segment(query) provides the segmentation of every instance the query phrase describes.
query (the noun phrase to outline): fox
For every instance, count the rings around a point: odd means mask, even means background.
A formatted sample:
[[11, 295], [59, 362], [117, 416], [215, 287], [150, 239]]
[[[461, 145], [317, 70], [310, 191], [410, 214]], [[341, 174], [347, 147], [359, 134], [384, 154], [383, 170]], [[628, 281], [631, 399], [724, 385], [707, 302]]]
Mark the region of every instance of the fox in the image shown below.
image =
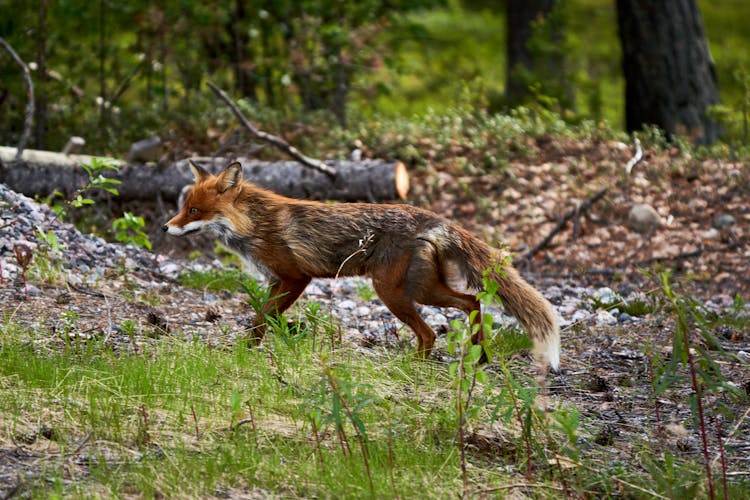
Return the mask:
[[[375, 292], [386, 307], [415, 333], [418, 355], [428, 357], [433, 348], [437, 335], [418, 313], [418, 304], [461, 310], [476, 322], [481, 321], [481, 304], [476, 294], [482, 290], [484, 276], [498, 283], [497, 294], [505, 311], [517, 319], [533, 341], [535, 359], [542, 366], [558, 371], [560, 356], [560, 338], [559, 327], [551, 304], [510, 265], [507, 251], [492, 247], [456, 223], [423, 208], [402, 204], [347, 203], [329, 204], [319, 201], [292, 199], [262, 188], [244, 179], [241, 163], [233, 162], [216, 176], [190, 161], [194, 182], [187, 192], [179, 212], [161, 227], [165, 233], [179, 237], [207, 231], [237, 254], [243, 262], [258, 269], [268, 280], [270, 298], [256, 315], [251, 330], [253, 339], [261, 342], [266, 332], [266, 317], [280, 315], [294, 304], [313, 278], [336, 278], [340, 276], [364, 276], [370, 278]], [[485, 339], [481, 326], [472, 336], [472, 344], [482, 344]]]

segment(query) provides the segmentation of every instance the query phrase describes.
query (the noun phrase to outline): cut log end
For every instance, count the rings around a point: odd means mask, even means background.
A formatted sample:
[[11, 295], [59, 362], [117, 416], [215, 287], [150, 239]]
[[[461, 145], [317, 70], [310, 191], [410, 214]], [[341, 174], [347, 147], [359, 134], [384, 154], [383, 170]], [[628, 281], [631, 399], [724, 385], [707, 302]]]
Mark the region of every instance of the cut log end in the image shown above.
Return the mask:
[[395, 189], [399, 199], [406, 199], [410, 188], [410, 179], [405, 165], [402, 161], [397, 161], [395, 165], [395, 171], [394, 175]]

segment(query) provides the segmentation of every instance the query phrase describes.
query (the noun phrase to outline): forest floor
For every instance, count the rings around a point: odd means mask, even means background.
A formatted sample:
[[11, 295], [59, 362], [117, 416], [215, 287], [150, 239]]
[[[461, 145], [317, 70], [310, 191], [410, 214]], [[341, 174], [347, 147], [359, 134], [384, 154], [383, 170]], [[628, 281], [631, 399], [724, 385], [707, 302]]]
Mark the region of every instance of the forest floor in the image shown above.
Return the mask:
[[[689, 372], [676, 367], [674, 385], [655, 396], [655, 370], [666, 370], [682, 311], [687, 315], [689, 340], [699, 361], [706, 355], [720, 371], [721, 390], [704, 381], [708, 452], [717, 484], [722, 473], [716, 427], [720, 422], [728, 480], [747, 489], [750, 449], [747, 395], [750, 390], [750, 307], [742, 301], [750, 298], [750, 165], [722, 160], [690, 158], [680, 151], [648, 152], [628, 176], [623, 167], [633, 155], [629, 144], [541, 139], [528, 141], [528, 160], [516, 160], [496, 174], [475, 175], [449, 163], [414, 169], [410, 203], [429, 208], [458, 222], [495, 244], [503, 242], [516, 254], [516, 265], [553, 303], [564, 325], [562, 371], [547, 378], [550, 408], [574, 408], [581, 417], [575, 448], [586, 468], [620, 466], [629, 471], [604, 492], [596, 481], [567, 485], [563, 474], [550, 481], [551, 493], [669, 495], [678, 479], [660, 483], [657, 477], [668, 469], [642, 458], [646, 448], [658, 456], [669, 454], [688, 464], [698, 492], [706, 492], [701, 471], [703, 442], [696, 422]], [[0, 221], [1, 303], [5, 324], [0, 351], [16, 340], [10, 331], [26, 331], [35, 352], [62, 352], [73, 342], [95, 341], [120, 356], [144, 351], [165, 337], [193, 340], [224, 350], [240, 341], [252, 312], [244, 293], [214, 290], [210, 285], [183, 287], [185, 270], [207, 273], [222, 271], [211, 258], [189, 262], [185, 257], [191, 248], [206, 248], [206, 243], [180, 243], [154, 234], [155, 254], [78, 235], [72, 227], [55, 222], [51, 213], [5, 191]], [[93, 482], [90, 455], [107, 447], [105, 437], [63, 421], [68, 410], [58, 401], [43, 408], [18, 400], [0, 418], [0, 499], [42, 489], [54, 464], [65, 463], [55, 480], [64, 493], [81, 477]], [[395, 356], [410, 349], [411, 334], [395, 321], [373, 294], [366, 280], [345, 280], [339, 283], [316, 281], [303, 298], [303, 303], [317, 302], [338, 321], [341, 341], [363, 357]], [[467, 435], [469, 453], [477, 467], [506, 465], [521, 471], [508, 476], [523, 484], [517, 490], [536, 495], [518, 462], [517, 440], [495, 426], [478, 421]], [[249, 482], [240, 481], [222, 494], [213, 486], [209, 494], [259, 496], [320, 494], [326, 490], [277, 488], [266, 479], [260, 492]], [[445, 333], [454, 313], [427, 308], [424, 315], [440, 334], [435, 363], [446, 368], [452, 358], [446, 350]], [[659, 223], [641, 234], [628, 225], [628, 213], [634, 204], [648, 204], [659, 214]], [[13, 246], [24, 241], [33, 249], [29, 288], [23, 288]], [[580, 206], [605, 187], [604, 197], [581, 209], [541, 248], [525, 259], [527, 253], [556, 227], [562, 215]], [[513, 355], [513, 369], [533, 378], [533, 367], [524, 351]], [[13, 374], [0, 368], [0, 390], [5, 397], [17, 384]], [[670, 283], [679, 299], [671, 300], [659, 273], [671, 269]], [[36, 227], [55, 233], [57, 242], [40, 243]], [[123, 445], [134, 457], [144, 444], [136, 440]], [[504, 329], [510, 322], [497, 311], [495, 319]], [[62, 438], [54, 426], [76, 429]], [[630, 484], [633, 477], [650, 474], [651, 480]], [[501, 378], [501, 366], [495, 361], [488, 369]], [[579, 466], [569, 457], [559, 471]], [[724, 391], [735, 386], [744, 400]], [[301, 305], [292, 316], [305, 315]]]

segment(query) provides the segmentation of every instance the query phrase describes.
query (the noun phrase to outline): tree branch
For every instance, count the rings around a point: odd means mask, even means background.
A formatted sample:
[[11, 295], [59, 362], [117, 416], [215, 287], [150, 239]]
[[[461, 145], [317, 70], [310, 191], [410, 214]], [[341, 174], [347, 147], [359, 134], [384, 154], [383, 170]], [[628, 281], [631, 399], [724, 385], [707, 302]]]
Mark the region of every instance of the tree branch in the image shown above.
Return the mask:
[[33, 84], [31, 78], [29, 68], [25, 63], [18, 55], [9, 43], [0, 36], [0, 44], [8, 51], [15, 62], [21, 67], [26, 85], [28, 98], [25, 112], [24, 125], [24, 130], [17, 146], [16, 159], [20, 159], [28, 141], [33, 123], [34, 109], [35, 111]]
[[324, 163], [319, 160], [307, 157], [298, 150], [279, 137], [260, 130], [251, 123], [242, 113], [238, 107], [225, 92], [213, 83], [208, 80], [207, 84], [217, 96], [225, 102], [247, 130], [256, 137], [267, 142], [286, 153], [302, 164], [326, 174], [331, 177], [335, 177], [337, 173], [335, 169]]
[[579, 206], [578, 205], [573, 209], [569, 210], [561, 219], [558, 223], [543, 240], [533, 247], [524, 255], [523, 259], [528, 261], [538, 252], [545, 247], [564, 226], [568, 221], [576, 215], [588, 209], [608, 192], [608, 188], [603, 188]]

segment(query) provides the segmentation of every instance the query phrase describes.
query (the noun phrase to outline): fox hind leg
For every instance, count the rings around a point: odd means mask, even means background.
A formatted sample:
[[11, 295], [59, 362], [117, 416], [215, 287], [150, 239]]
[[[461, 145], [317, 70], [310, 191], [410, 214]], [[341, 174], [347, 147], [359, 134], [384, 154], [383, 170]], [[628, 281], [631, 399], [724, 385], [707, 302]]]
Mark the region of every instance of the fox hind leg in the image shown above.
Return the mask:
[[[481, 308], [480, 303], [474, 295], [459, 292], [455, 290], [442, 280], [440, 275], [436, 272], [431, 276], [423, 276], [425, 284], [420, 290], [416, 299], [420, 304], [428, 305], [438, 307], [448, 307], [458, 309], [464, 312], [470, 319], [473, 312], [477, 311], [473, 318], [472, 325], [480, 325], [478, 330], [472, 335], [471, 340], [472, 344], [481, 344], [485, 339], [484, 331], [481, 325]], [[486, 351], [483, 347], [482, 355], [478, 362], [482, 363], [486, 363], [489, 359]]]
[[396, 317], [410, 327], [414, 332], [417, 338], [417, 350], [419, 355], [426, 357], [430, 354], [436, 337], [435, 333], [422, 318], [417, 310], [415, 300], [413, 296], [413, 283], [409, 280], [412, 269], [410, 265], [411, 259], [409, 255], [399, 260], [393, 267], [371, 273], [373, 286], [380, 299]]
[[[480, 316], [481, 312], [480, 304], [474, 295], [467, 294], [455, 291], [445, 283], [436, 280], [432, 283], [417, 296], [417, 302], [424, 305], [428, 305], [438, 307], [446, 307], [458, 309], [464, 312], [467, 316], [471, 316], [472, 312], [477, 311], [472, 324], [479, 324], [481, 320]], [[472, 337], [472, 343], [476, 344], [481, 343], [484, 339], [484, 331], [480, 328]]]

